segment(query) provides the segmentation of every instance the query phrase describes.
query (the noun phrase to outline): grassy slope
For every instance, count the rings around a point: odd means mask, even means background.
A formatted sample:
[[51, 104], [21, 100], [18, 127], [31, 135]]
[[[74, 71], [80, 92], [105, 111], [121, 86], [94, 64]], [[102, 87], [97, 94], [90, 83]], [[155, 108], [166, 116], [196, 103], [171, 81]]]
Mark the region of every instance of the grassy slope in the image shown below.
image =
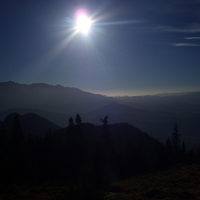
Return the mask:
[[190, 200], [200, 199], [200, 165], [192, 165], [190, 166], [180, 165], [170, 170], [159, 172], [155, 174], [150, 174], [122, 181], [114, 184], [110, 191], [107, 195], [107, 200], [132, 200], [136, 199], [140, 200], [151, 199], [162, 199], [167, 200], [171, 199], [175, 200], [182, 199], [192, 199]]
[[65, 200], [69, 199], [72, 200], [91, 200], [89, 199], [98, 200], [104, 199], [107, 200], [135, 200], [133, 199], [141, 200], [152, 199], [177, 200], [188, 199], [195, 200], [200, 199], [200, 165], [192, 165], [188, 166], [184, 165], [179, 165], [174, 168], [169, 170], [160, 172], [153, 174], [149, 174], [132, 178], [122, 181], [115, 183], [106, 193], [105, 199], [103, 198], [104, 194], [92, 187], [87, 188], [82, 185], [78, 188], [69, 189], [69, 187], [63, 186], [57, 186], [47, 185], [30, 187], [26, 186], [14, 186], [7, 188], [0, 188], [0, 200], [15, 199], [20, 199], [22, 200], [27, 199], [34, 200], [38, 199], [43, 200]]

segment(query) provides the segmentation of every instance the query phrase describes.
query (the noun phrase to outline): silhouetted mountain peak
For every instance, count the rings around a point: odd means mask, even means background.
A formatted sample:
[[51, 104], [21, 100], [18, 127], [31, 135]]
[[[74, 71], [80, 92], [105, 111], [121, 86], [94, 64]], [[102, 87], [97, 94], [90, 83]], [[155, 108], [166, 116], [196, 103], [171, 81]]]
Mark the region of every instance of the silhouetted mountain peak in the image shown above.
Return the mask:
[[59, 129], [60, 129], [60, 127], [46, 119], [38, 115], [33, 113], [29, 113], [24, 115], [20, 115], [17, 113], [11, 113], [6, 117], [4, 121], [5, 127], [8, 131], [8, 134], [10, 134], [12, 130], [13, 123], [16, 115], [18, 115], [19, 122], [20, 122], [23, 134], [27, 137], [30, 134], [34, 136], [37, 134], [38, 135], [45, 135], [48, 130], [55, 131]]

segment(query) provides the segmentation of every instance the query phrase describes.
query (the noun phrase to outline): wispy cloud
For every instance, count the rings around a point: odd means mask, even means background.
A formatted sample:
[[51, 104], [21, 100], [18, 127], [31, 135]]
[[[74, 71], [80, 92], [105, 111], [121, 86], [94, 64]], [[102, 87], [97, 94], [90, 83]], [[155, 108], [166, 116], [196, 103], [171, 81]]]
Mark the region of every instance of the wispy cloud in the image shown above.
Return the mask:
[[200, 40], [200, 37], [186, 37], [183, 39], [190, 40]]
[[169, 45], [177, 47], [185, 47], [183, 46], [187, 47], [191, 47], [200, 46], [200, 44], [186, 43], [172, 43]]
[[[169, 32], [173, 32], [188, 33], [200, 33], [200, 23], [193, 23], [188, 26], [186, 27], [181, 27], [165, 26], [158, 26], [151, 29], [155, 31]], [[196, 39], [198, 38], [199, 40], [199, 37], [196, 37]]]

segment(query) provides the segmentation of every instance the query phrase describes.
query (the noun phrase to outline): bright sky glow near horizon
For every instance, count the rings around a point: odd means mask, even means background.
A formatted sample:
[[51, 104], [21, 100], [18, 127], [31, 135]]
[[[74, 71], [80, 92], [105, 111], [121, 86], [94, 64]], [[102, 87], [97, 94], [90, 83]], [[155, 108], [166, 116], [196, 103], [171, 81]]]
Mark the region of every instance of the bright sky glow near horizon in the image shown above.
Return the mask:
[[[104, 1], [92, 0], [75, 1], [64, 0], [34, 1], [30, 0], [22, 1], [2, 0], [0, 3], [0, 82], [13, 81], [26, 84], [39, 83], [45, 83], [53, 85], [59, 84], [68, 87], [75, 87], [85, 91], [110, 95], [139, 95], [176, 92], [196, 91], [200, 91], [200, 0], [150, 0], [139, 0], [131, 1], [127, 0], [123, 1], [119, 0]], [[82, 12], [82, 20], [88, 23], [78, 28], [77, 23], [80, 25], [77, 16]]]

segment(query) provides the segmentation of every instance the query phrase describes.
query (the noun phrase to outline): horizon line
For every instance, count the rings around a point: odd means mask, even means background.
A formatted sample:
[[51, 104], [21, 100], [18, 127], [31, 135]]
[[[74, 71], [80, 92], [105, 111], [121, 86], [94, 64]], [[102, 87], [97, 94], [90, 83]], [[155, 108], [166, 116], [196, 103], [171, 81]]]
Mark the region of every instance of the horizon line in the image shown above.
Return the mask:
[[[61, 86], [62, 87], [76, 89], [80, 90], [84, 92], [92, 93], [93, 94], [105, 96], [110, 97], [129, 97], [146, 96], [161, 96], [174, 95], [178, 95], [183, 94], [200, 92], [200, 90], [196, 89], [197, 90], [191, 90], [191, 89], [180, 91], [172, 91], [154, 92], [146, 93], [145, 95], [144, 91], [142, 95], [141, 92], [137, 91], [132, 91], [130, 95], [130, 93], [130, 92], [126, 91], [124, 92], [128, 92], [126, 94], [119, 94], [124, 90], [121, 90], [121, 92], [111, 91], [101, 91], [97, 92], [90, 90], [81, 89], [77, 87], [71, 86], [67, 86], [59, 84], [53, 84], [41, 82], [34, 82], [29, 84], [27, 83], [20, 83], [16, 81], [12, 81], [10, 80], [8, 81], [0, 81], [0, 83], [13, 83], [17, 84], [31, 86], [29, 85], [39, 84], [43, 84], [55, 87], [57, 86]], [[141, 94], [134, 94], [132, 93], [137, 93], [139, 92]]]

